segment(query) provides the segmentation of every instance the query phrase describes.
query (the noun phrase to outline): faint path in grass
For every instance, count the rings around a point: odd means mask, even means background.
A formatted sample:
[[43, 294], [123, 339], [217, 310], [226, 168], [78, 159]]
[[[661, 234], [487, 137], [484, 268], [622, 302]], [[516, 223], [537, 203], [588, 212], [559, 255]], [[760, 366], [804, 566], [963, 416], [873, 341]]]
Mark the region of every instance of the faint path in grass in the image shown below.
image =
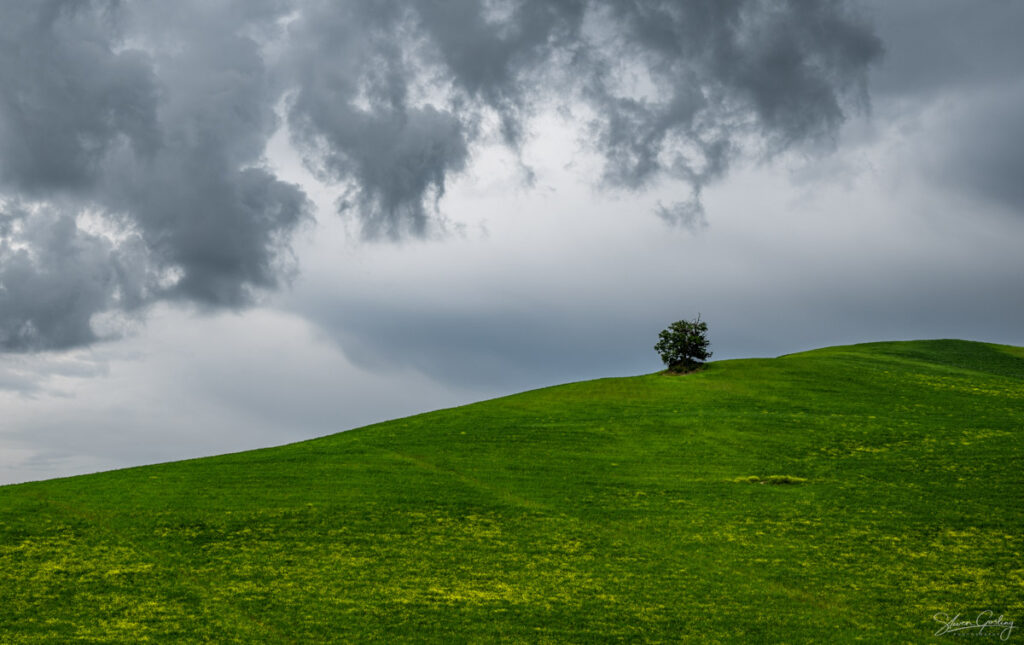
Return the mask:
[[557, 509], [549, 505], [517, 495], [505, 489], [500, 489], [485, 483], [477, 478], [449, 468], [442, 468], [423, 458], [399, 452], [391, 449], [379, 448], [380, 452], [399, 461], [411, 464], [435, 474], [446, 475], [476, 490], [484, 492], [512, 505], [533, 510], [541, 510], [556, 513]]

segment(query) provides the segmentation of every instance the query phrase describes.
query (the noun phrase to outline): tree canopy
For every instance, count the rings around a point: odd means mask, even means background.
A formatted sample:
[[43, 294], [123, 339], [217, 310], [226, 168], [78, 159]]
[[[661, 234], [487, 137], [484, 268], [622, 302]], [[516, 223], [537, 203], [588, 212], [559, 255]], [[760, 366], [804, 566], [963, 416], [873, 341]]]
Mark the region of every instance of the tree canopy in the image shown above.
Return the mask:
[[707, 323], [700, 320], [700, 314], [693, 321], [681, 320], [673, 323], [659, 334], [659, 339], [654, 348], [659, 354], [662, 360], [671, 372], [684, 372], [691, 371], [701, 366], [712, 354], [708, 349], [709, 345]]

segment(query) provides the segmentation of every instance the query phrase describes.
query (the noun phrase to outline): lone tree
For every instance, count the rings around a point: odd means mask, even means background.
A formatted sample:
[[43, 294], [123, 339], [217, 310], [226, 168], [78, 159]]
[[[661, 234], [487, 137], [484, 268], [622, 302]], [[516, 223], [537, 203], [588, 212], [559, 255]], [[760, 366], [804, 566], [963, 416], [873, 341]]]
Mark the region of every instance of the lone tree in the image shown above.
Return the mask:
[[673, 323], [666, 329], [660, 332], [658, 341], [654, 348], [659, 354], [661, 358], [671, 372], [686, 372], [691, 371], [702, 365], [712, 354], [708, 349], [709, 343], [707, 336], [708, 327], [706, 323], [700, 320], [700, 314], [694, 321], [682, 320]]

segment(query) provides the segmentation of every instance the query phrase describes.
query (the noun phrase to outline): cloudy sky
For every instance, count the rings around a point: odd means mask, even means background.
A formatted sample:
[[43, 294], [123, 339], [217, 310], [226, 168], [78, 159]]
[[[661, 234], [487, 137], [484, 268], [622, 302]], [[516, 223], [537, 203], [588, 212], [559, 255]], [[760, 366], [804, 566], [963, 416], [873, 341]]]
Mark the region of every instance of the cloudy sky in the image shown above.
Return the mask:
[[709, 322], [714, 358], [771, 356], [829, 345], [878, 340], [951, 337], [1024, 345], [1024, 38], [1024, 3], [995, 0], [691, 0], [383, 0], [377, 1], [231, 0], [0, 0], [0, 484], [286, 443], [395, 417], [567, 381], [651, 372], [661, 367], [651, 345], [667, 323], [699, 314]]

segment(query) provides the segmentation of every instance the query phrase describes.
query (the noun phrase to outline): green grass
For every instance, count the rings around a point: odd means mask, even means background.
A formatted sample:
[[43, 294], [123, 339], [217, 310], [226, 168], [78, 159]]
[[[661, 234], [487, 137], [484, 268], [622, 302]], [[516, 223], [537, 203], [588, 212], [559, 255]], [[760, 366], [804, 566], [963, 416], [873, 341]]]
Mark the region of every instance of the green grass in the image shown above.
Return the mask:
[[[976, 638], [935, 635], [937, 611], [972, 619], [984, 609], [1017, 621], [1009, 639], [1020, 639], [1024, 610], [1024, 350], [965, 341], [921, 341], [836, 347], [770, 359], [723, 361], [683, 377], [661, 374], [575, 383], [393, 421], [283, 447], [0, 488], [0, 642], [493, 642], [928, 642]], [[999, 640], [990, 629], [980, 641]]]

